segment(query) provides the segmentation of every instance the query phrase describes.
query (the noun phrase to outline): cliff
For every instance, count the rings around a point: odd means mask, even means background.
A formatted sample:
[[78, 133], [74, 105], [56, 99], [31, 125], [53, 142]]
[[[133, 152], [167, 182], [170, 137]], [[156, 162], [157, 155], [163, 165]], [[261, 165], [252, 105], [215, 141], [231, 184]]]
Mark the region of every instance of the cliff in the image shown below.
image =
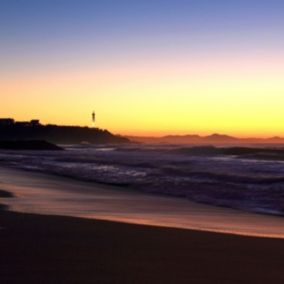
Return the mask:
[[76, 144], [84, 142], [95, 144], [104, 143], [126, 143], [130, 141], [126, 138], [114, 135], [106, 130], [95, 128], [72, 126], [43, 125], [25, 125], [14, 124], [10, 125], [0, 125], [0, 141], [7, 140], [45, 140], [52, 143], [61, 144]]
[[51, 151], [62, 150], [64, 149], [54, 144], [41, 140], [13, 140], [11, 141], [0, 141], [0, 149], [9, 150], [47, 150]]

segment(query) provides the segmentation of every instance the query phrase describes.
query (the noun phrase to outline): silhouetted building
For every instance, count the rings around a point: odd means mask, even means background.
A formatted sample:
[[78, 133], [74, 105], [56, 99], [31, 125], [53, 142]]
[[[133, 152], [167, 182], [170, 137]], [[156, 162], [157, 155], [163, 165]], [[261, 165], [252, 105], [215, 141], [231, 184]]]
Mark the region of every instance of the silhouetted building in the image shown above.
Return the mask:
[[40, 120], [34, 119], [30, 121], [30, 124], [33, 126], [39, 126], [40, 124]]
[[28, 121], [19, 121], [21, 122], [16, 122], [15, 124], [16, 126], [27, 127], [31, 126], [31, 123]]
[[0, 119], [0, 126], [12, 126], [12, 125], [24, 127], [29, 127], [40, 126], [40, 120], [34, 119], [30, 121], [15, 121], [14, 119], [6, 118], [8, 119], [4, 118], [6, 119]]
[[14, 119], [10, 118], [4, 118], [0, 119], [0, 126], [10, 126], [14, 124], [15, 123]]

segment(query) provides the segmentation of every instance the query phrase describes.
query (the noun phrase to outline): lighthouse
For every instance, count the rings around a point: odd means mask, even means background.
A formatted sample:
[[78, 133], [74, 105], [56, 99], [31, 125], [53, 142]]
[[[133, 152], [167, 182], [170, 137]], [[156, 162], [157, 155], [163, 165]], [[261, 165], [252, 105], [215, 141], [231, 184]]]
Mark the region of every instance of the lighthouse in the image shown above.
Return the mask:
[[94, 110], [92, 113], [92, 122], [93, 128], [95, 125], [95, 123], [96, 115]]

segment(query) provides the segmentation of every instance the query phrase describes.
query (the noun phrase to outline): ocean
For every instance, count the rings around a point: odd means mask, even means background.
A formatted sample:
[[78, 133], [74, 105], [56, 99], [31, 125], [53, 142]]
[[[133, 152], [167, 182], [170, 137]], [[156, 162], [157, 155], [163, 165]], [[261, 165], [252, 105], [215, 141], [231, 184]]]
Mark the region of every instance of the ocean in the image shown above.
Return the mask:
[[153, 194], [185, 198], [195, 202], [267, 214], [284, 215], [284, 161], [255, 158], [251, 156], [224, 155], [212, 147], [197, 148], [194, 152], [191, 147], [172, 145], [136, 145], [111, 146], [103, 145], [94, 146], [88, 145], [72, 145], [64, 146], [66, 151], [0, 151], [0, 165], [8, 166], [14, 168], [46, 173], [99, 183], [116, 185], [126, 187], [130, 190], [145, 192]]

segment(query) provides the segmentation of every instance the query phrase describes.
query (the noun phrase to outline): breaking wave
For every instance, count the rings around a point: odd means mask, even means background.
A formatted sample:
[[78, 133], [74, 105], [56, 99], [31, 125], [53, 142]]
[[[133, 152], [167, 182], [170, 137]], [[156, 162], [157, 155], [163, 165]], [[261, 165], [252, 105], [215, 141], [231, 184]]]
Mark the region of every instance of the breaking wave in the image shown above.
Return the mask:
[[248, 156], [237, 156], [227, 150], [227, 154], [216, 147], [193, 147], [184, 148], [177, 146], [143, 146], [135, 145], [115, 147], [99, 146], [95, 147], [70, 145], [63, 151], [0, 151], [0, 164], [27, 170], [44, 172], [78, 179], [103, 183], [127, 186], [134, 190], [139, 190], [151, 193], [182, 197], [195, 201], [215, 205], [271, 214], [284, 215], [284, 162], [280, 160], [258, 159]]

